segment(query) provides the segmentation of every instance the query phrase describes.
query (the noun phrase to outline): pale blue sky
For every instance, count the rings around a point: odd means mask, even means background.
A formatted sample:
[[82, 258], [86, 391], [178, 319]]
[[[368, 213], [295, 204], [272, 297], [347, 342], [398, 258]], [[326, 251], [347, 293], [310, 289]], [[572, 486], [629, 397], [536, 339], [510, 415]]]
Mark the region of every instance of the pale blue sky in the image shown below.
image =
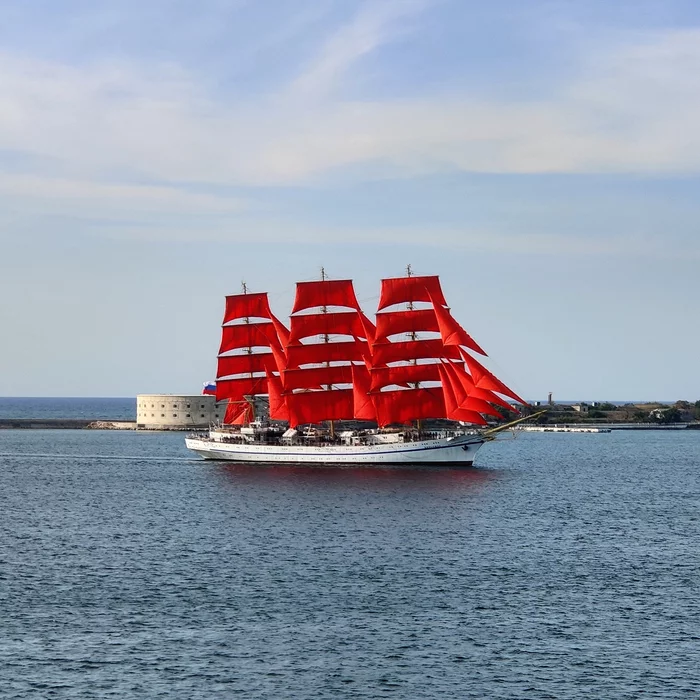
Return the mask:
[[439, 274], [454, 313], [490, 355], [490, 367], [527, 398], [633, 399], [699, 399], [697, 296], [700, 257], [700, 4], [693, 0], [370, 0], [61, 0], [0, 1], [0, 322], [5, 340], [0, 346], [0, 395], [130, 396], [139, 392], [198, 392], [213, 373], [224, 294], [237, 292], [243, 278], [254, 291], [269, 290], [276, 314], [288, 315], [296, 279], [314, 279], [323, 264], [332, 277], [353, 277], [367, 313], [375, 312], [380, 277], [399, 276], [408, 262], [421, 274]]

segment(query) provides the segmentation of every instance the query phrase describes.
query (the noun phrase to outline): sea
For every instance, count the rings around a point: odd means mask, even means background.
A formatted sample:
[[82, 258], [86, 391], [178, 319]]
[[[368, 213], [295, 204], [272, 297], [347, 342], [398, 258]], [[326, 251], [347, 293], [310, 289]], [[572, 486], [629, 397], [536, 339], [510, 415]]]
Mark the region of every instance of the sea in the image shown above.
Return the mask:
[[526, 433], [484, 446], [471, 469], [260, 467], [203, 461], [186, 453], [182, 434], [117, 431], [0, 430], [0, 698], [9, 699], [139, 698], [354, 699], [673, 699], [700, 695], [700, 431], [619, 431], [597, 434]]

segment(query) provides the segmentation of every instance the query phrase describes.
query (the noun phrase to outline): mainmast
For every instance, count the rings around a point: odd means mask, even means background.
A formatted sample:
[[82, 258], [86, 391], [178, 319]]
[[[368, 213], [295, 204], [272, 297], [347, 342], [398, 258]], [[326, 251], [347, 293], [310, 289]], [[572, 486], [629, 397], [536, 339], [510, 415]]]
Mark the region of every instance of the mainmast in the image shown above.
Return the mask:
[[[297, 282], [296, 295], [290, 319], [289, 341], [285, 344], [287, 367], [282, 373], [283, 390], [290, 413], [291, 426], [314, 423], [328, 424], [330, 435], [334, 434], [334, 421], [354, 418], [353, 362], [361, 362], [369, 350], [366, 338], [374, 335], [374, 327], [362, 313], [350, 280], [331, 280], [322, 267], [319, 281]], [[351, 336], [352, 340], [338, 340], [335, 335]], [[317, 309], [312, 313], [300, 313], [308, 309]], [[332, 307], [346, 307], [341, 311], [332, 310]], [[308, 338], [311, 342], [303, 343]]]
[[[414, 329], [408, 334], [412, 342], [418, 340], [418, 335]], [[407, 278], [412, 278], [412, 267], [410, 263], [406, 267], [406, 274]], [[408, 305], [408, 310], [412, 313], [415, 309], [413, 300], [409, 300]], [[422, 427], [422, 423], [420, 419], [417, 419], [415, 425], [418, 432], [420, 433]], [[417, 365], [419, 361], [415, 358], [411, 358], [410, 364]], [[420, 382], [415, 382], [412, 386], [416, 389], [420, 388]]]

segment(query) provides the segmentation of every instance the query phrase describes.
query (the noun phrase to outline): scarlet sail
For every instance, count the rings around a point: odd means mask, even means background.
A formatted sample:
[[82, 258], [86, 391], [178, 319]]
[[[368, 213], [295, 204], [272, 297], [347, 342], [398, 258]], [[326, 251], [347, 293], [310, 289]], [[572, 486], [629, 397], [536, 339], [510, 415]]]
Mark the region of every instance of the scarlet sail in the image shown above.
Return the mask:
[[[279, 365], [278, 357], [283, 356], [282, 345], [288, 341], [288, 331], [270, 310], [267, 293], [246, 293], [227, 296], [217, 366], [217, 400], [230, 399], [223, 422], [246, 422], [252, 417], [252, 404], [248, 404], [245, 397], [268, 393], [268, 373]], [[237, 402], [246, 403], [250, 409], [236, 414], [232, 413]], [[268, 348], [270, 352], [253, 352], [253, 348]], [[251, 318], [264, 319], [251, 322]]]
[[267, 382], [266, 377], [259, 377], [247, 378], [243, 378], [225, 379], [217, 380], [216, 389], [216, 401], [227, 399], [234, 401], [241, 401], [247, 396], [267, 393]]
[[446, 414], [442, 388], [434, 387], [382, 392], [377, 393], [372, 396], [376, 408], [378, 424], [383, 427], [393, 424], [406, 424], [415, 420], [431, 418], [445, 418]]
[[399, 303], [431, 302], [431, 298], [446, 307], [446, 304], [438, 276], [407, 276], [409, 277], [383, 279], [381, 283], [381, 290], [378, 311]]
[[445, 347], [440, 339], [426, 339], [377, 344], [372, 347], [372, 361], [375, 367], [393, 362], [445, 357], [452, 359], [460, 359], [459, 349], [455, 347]]
[[335, 313], [328, 313], [310, 314], [291, 317], [290, 334], [288, 344], [298, 343], [301, 339], [319, 335], [325, 336], [332, 335], [347, 335], [361, 338], [365, 338], [365, 328], [359, 314], [355, 312], [339, 312]]
[[341, 365], [339, 366], [330, 366], [296, 369], [290, 369], [282, 371], [282, 383], [284, 391], [288, 392], [297, 389], [308, 389], [319, 388], [330, 385], [344, 384], [348, 384], [352, 383], [352, 374], [351, 365]]
[[219, 356], [217, 363], [217, 378], [240, 374], [249, 374], [265, 372], [267, 368], [275, 366], [274, 358], [272, 353], [244, 353], [246, 354], [229, 355]]
[[377, 391], [384, 387], [392, 385], [407, 385], [412, 383], [440, 381], [441, 377], [438, 363], [411, 364], [372, 368], [370, 371], [371, 380], [370, 391]]
[[[272, 314], [266, 293], [232, 295], [227, 297], [218, 362], [217, 400], [231, 399], [226, 419], [249, 420], [249, 413], [237, 407], [256, 394], [268, 394], [271, 418], [297, 425], [345, 419], [374, 420], [381, 426], [438, 417], [483, 425], [485, 416], [502, 417], [497, 407], [512, 408], [502, 396], [522, 403], [522, 399], [473, 358], [468, 351], [486, 354], [449, 312], [438, 276], [409, 276], [382, 280], [379, 310], [398, 304], [408, 304], [408, 309], [376, 313], [376, 328], [361, 311], [351, 280], [326, 280], [298, 283], [289, 330]], [[413, 303], [430, 304], [431, 308], [414, 308]], [[345, 311], [329, 311], [327, 307], [345, 307]], [[423, 332], [440, 336], [420, 337]], [[405, 333], [407, 340], [395, 339]], [[323, 342], [308, 342], [315, 337]]]
[[222, 327], [222, 338], [219, 350], [219, 354], [242, 348], [263, 347], [269, 347], [272, 345], [280, 346], [280, 340], [275, 325], [271, 322], [265, 322], [259, 323], [255, 323], [231, 325]]
[[226, 303], [223, 324], [225, 324], [238, 319], [254, 317], [269, 319], [271, 315], [267, 293], [244, 293], [246, 294], [231, 295], [226, 297]]
[[302, 345], [290, 345], [286, 347], [287, 366], [296, 367], [300, 365], [342, 361], [362, 361], [365, 356], [370, 353], [366, 343], [362, 343], [355, 341], [346, 341], [348, 342], [317, 343]]
[[457, 321], [452, 317], [447, 308], [434, 301], [434, 310], [436, 315], [438, 326], [444, 345], [449, 346], [464, 346], [485, 356], [486, 354]]
[[[394, 307], [378, 314], [376, 327], [360, 310], [351, 280], [326, 281], [298, 283], [289, 331], [271, 312], [266, 294], [233, 295], [227, 298], [217, 372], [217, 399], [229, 401], [223, 426], [211, 425], [208, 436], [200, 433], [186, 437], [186, 447], [208, 459], [274, 464], [372, 465], [379, 463], [472, 466], [477, 449], [509, 424], [481, 432], [463, 427], [467, 423], [481, 427], [489, 417], [499, 418], [518, 396], [471, 356], [484, 352], [449, 312], [437, 276], [412, 277], [409, 265], [406, 278], [383, 279], [379, 309]], [[269, 420], [266, 415], [260, 394], [268, 395]], [[372, 422], [368, 425], [334, 423], [348, 420]]]
[[404, 333], [415, 333], [425, 331], [439, 331], [438, 321], [434, 309], [414, 310], [387, 312], [376, 315], [376, 329], [375, 342], [385, 341], [392, 335]]
[[[286, 349], [288, 365], [282, 372], [283, 396], [289, 411], [291, 425], [354, 418], [354, 389], [339, 388], [353, 383], [353, 361], [362, 361], [370, 353], [365, 337], [374, 338], [374, 325], [361, 313], [351, 280], [323, 280], [318, 282], [298, 283], [293, 314], [301, 310], [316, 308], [321, 310], [315, 313], [291, 316], [291, 330]], [[322, 336], [325, 342], [305, 345], [300, 341], [313, 336]], [[353, 311], [329, 312], [327, 306], [349, 306]], [[336, 341], [330, 337], [339, 335], [352, 336], [354, 341]], [[326, 366], [308, 366], [322, 363]]]
[[285, 395], [290, 417], [290, 424], [293, 428], [299, 425], [317, 423], [328, 420], [337, 420], [352, 419], [354, 415], [354, 409], [353, 390], [320, 391], [312, 391]]
[[360, 309], [353, 287], [352, 280], [321, 280], [323, 281], [298, 282], [296, 286], [296, 295], [292, 313], [296, 313], [309, 308], [331, 306], [349, 307], [358, 310]]

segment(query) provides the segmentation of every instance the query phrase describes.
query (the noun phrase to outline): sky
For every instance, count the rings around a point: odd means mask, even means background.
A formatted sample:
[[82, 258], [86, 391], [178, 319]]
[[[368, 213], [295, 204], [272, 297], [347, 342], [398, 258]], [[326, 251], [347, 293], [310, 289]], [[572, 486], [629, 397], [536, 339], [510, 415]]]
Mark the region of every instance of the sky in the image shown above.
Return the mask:
[[700, 4], [692, 0], [323, 0], [33, 0], [0, 3], [0, 396], [130, 396], [140, 393], [197, 393], [214, 374], [224, 299], [246, 282], [250, 291], [268, 291], [276, 315], [289, 315], [296, 281], [318, 279], [322, 265], [331, 278], [353, 278], [365, 313], [375, 313], [381, 278], [401, 276], [409, 263], [416, 274], [439, 274], [453, 314], [489, 354], [488, 366], [526, 399], [630, 400], [700, 400], [698, 289], [700, 265]]

